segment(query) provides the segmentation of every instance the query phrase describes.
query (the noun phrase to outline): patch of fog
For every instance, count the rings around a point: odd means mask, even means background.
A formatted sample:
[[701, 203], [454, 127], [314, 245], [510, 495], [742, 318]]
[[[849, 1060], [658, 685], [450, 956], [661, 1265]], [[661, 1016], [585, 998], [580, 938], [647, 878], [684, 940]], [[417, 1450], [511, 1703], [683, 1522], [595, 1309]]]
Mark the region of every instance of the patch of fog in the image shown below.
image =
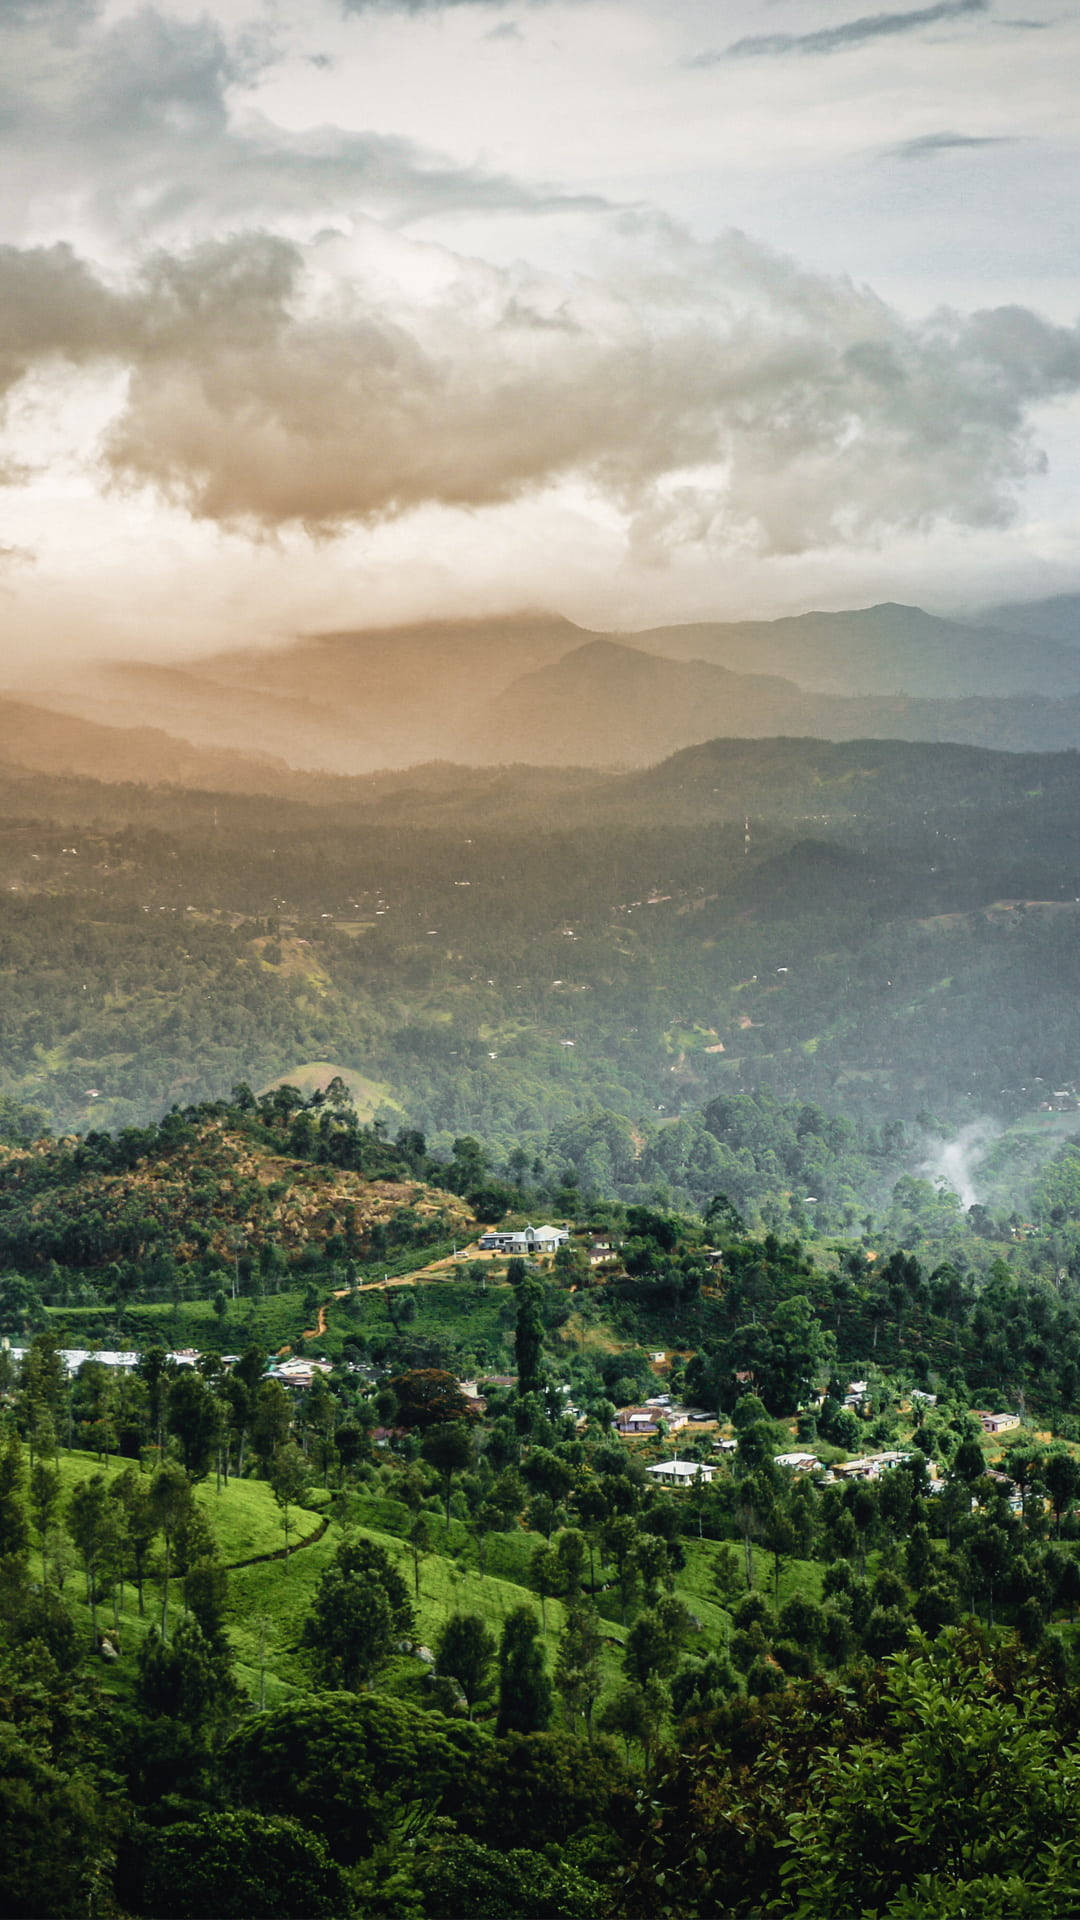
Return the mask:
[[990, 1146], [1003, 1130], [1000, 1124], [988, 1119], [970, 1121], [950, 1140], [935, 1143], [920, 1165], [919, 1172], [929, 1178], [942, 1180], [957, 1193], [965, 1210], [979, 1200], [978, 1172]]

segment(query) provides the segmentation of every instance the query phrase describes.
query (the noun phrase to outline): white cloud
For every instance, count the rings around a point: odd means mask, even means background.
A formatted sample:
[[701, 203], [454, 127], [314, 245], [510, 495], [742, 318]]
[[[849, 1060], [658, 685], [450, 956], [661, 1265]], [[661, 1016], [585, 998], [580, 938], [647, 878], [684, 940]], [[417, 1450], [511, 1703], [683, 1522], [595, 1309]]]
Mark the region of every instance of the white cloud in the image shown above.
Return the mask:
[[[920, 30], [848, 34], [844, 59], [738, 59], [694, 71], [687, 62], [716, 26], [696, 0], [344, 8], [335, 0], [223, 0], [127, 10], [25, 0], [0, 8], [0, 162], [0, 385], [9, 395], [0, 469], [17, 543], [40, 555], [19, 604], [68, 604], [75, 576], [61, 563], [63, 503], [74, 487], [85, 506], [85, 578], [149, 582], [142, 553], [170, 580], [196, 557], [233, 620], [280, 603], [281, 552], [314, 605], [342, 607], [362, 577], [387, 611], [395, 567], [457, 607], [534, 599], [552, 581], [590, 617], [729, 607], [775, 606], [878, 580], [903, 598], [987, 567], [1059, 567], [1074, 532], [1077, 477], [1068, 436], [1055, 430], [1078, 386], [1080, 279], [1067, 247], [1075, 163], [1067, 19], [1023, 36], [983, 9], [936, 8]], [[817, 0], [794, 0], [766, 20], [801, 45], [843, 27]], [[733, 0], [719, 45], [762, 35], [761, 7]]]
[[497, 269], [400, 238], [380, 249], [377, 227], [365, 263], [347, 283], [319, 271], [321, 250], [257, 233], [151, 258], [131, 285], [109, 287], [66, 248], [0, 253], [0, 366], [8, 383], [50, 361], [118, 363], [130, 372], [124, 400], [104, 439], [104, 460], [115, 481], [147, 483], [197, 516], [257, 531], [297, 522], [319, 532], [400, 515], [422, 505], [485, 507], [539, 492], [577, 475], [637, 519], [635, 537], [653, 547], [690, 541], [777, 553], [848, 544], [945, 521], [975, 527], [1008, 522], [1020, 480], [1041, 465], [1028, 428], [1028, 409], [1080, 387], [1080, 335], [1018, 307], [909, 324], [866, 289], [807, 271], [737, 235], [703, 249], [669, 226], [626, 220], [603, 282], [568, 281]]

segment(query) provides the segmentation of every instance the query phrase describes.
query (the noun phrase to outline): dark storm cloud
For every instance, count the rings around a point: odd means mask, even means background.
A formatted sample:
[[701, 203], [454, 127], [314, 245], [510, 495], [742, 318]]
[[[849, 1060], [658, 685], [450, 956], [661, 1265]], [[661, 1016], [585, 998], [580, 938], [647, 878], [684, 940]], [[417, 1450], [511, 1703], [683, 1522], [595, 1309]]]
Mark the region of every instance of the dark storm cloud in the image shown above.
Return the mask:
[[861, 287], [807, 272], [735, 235], [707, 250], [685, 240], [663, 261], [659, 233], [646, 266], [584, 293], [462, 261], [454, 285], [418, 304], [358, 278], [319, 303], [317, 257], [283, 239], [249, 233], [180, 254], [157, 254], [125, 289], [110, 288], [66, 249], [0, 252], [0, 379], [10, 388], [22, 374], [57, 363], [122, 365], [129, 373], [125, 398], [103, 445], [103, 464], [116, 486], [147, 485], [199, 518], [259, 533], [296, 523], [321, 532], [392, 517], [427, 504], [477, 508], [519, 499], [575, 475], [625, 510], [654, 544], [672, 524], [702, 540], [736, 538], [762, 552], [789, 553], [947, 522], [997, 526], [1010, 518], [1016, 484], [1039, 464], [1026, 423], [1030, 408], [1080, 389], [1080, 334], [1018, 307], [910, 324]]
[[888, 150], [891, 156], [906, 159], [931, 158], [941, 153], [956, 150], [971, 150], [1018, 144], [1018, 136], [976, 136], [947, 131], [942, 131], [921, 136], [902, 142]]
[[937, 0], [937, 4], [911, 11], [882, 13], [863, 16], [851, 21], [801, 34], [781, 33], [740, 38], [721, 52], [706, 52], [695, 57], [691, 65], [706, 66], [734, 57], [828, 54], [838, 52], [876, 40], [914, 32], [949, 21], [989, 11], [989, 0]]

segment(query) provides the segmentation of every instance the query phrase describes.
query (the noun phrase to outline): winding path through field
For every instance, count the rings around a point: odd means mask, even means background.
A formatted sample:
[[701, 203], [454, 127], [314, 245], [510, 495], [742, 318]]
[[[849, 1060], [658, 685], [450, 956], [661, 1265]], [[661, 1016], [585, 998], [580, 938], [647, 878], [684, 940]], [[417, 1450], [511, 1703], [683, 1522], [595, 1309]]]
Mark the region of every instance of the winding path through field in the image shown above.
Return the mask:
[[[358, 1294], [408, 1286], [424, 1280], [440, 1278], [466, 1260], [483, 1258], [478, 1243], [473, 1242], [453, 1255], [442, 1258], [407, 1274], [383, 1280], [363, 1283], [355, 1287]], [[352, 1288], [338, 1288], [318, 1307], [315, 1327], [303, 1331], [299, 1337], [306, 1342], [322, 1337], [326, 1333], [328, 1308], [332, 1300], [349, 1297]], [[278, 1349], [278, 1358], [292, 1353], [292, 1343], [287, 1343]]]
[[235, 1571], [240, 1569], [289, 1557], [299, 1551], [315, 1544], [324, 1536], [330, 1524], [330, 1517], [327, 1513], [322, 1518], [317, 1528], [309, 1535], [289, 1545], [274, 1550], [270, 1550], [230, 1563], [225, 1563], [225, 1571]]

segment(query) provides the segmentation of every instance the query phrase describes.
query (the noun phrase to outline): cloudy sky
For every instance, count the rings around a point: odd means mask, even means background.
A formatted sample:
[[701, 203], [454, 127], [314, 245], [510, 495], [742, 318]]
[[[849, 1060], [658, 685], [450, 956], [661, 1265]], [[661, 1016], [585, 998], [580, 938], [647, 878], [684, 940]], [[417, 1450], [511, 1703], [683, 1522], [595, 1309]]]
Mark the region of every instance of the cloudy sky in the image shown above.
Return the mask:
[[554, 0], [249, 0], [130, 8], [123, 0], [0, 0], [0, 594], [12, 673], [99, 649], [170, 655], [330, 626], [546, 604], [596, 626], [753, 615], [898, 597], [945, 609], [1080, 588], [1080, 277], [1076, 94], [1080, 17], [1049, 0]]

